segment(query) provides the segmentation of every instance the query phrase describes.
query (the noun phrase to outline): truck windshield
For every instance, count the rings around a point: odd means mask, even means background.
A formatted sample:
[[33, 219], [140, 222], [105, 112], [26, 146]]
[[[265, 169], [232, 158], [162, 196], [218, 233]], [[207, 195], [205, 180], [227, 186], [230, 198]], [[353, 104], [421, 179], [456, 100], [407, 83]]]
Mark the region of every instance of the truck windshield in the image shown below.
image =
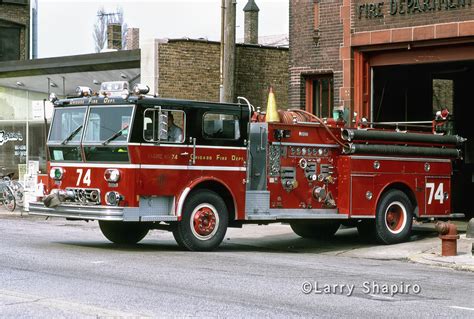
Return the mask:
[[55, 109], [55, 111], [52, 123], [49, 139], [50, 142], [64, 145], [68, 144], [72, 144], [80, 142], [83, 127], [84, 119], [86, 112], [86, 107], [69, 107], [67, 108], [59, 108]]
[[129, 106], [115, 106], [111, 107], [107, 106], [97, 106], [95, 107], [90, 107], [89, 115], [87, 120], [83, 142], [86, 143], [99, 143], [103, 145], [112, 144], [123, 144], [127, 141], [129, 133], [129, 129], [132, 115], [133, 107]]

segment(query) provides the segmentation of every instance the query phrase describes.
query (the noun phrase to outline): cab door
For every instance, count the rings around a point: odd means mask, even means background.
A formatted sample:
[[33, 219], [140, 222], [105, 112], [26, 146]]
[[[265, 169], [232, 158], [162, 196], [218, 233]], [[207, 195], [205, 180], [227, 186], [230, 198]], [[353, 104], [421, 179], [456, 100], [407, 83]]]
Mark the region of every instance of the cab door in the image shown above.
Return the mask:
[[140, 165], [140, 181], [142, 194], [149, 196], [174, 196], [182, 191], [186, 186], [189, 179], [189, 171], [188, 167], [191, 161], [192, 150], [188, 142], [189, 130], [188, 120], [189, 120], [184, 108], [175, 106], [161, 105], [154, 105], [143, 109], [143, 142], [141, 144], [138, 156]]

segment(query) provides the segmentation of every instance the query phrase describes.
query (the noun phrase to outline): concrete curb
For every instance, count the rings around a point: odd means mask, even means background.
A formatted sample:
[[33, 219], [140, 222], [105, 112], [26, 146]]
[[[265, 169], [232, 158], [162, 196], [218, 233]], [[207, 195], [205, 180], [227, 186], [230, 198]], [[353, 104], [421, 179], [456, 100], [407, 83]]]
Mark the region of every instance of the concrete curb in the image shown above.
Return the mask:
[[[447, 268], [464, 271], [474, 272], [474, 264], [468, 264], [457, 261], [452, 259], [450, 260], [438, 260], [441, 258], [456, 258], [454, 257], [448, 257], [434, 256], [431, 254], [418, 254], [420, 255], [408, 256], [408, 260], [412, 262], [417, 263], [433, 266]], [[464, 256], [455, 256], [458, 257], [466, 257]], [[472, 258], [471, 255], [467, 257]]]
[[441, 247], [441, 243], [437, 243], [437, 247], [434, 247], [429, 250], [422, 253], [412, 255], [408, 256], [408, 260], [412, 262], [428, 265], [454, 269], [454, 270], [458, 270], [474, 272], [474, 258], [471, 253], [471, 249], [473, 241], [467, 239], [465, 234], [463, 234], [458, 241], [458, 256], [453, 256], [445, 257], [440, 255]]

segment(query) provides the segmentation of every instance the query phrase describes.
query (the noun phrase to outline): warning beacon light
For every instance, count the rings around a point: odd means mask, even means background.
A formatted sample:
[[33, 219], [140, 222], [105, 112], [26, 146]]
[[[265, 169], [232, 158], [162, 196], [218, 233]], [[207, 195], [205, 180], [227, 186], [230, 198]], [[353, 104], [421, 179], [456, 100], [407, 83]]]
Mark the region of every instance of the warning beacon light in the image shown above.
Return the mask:
[[145, 94], [149, 93], [150, 89], [147, 85], [141, 84], [136, 84], [133, 88], [133, 93], [138, 96], [139, 95]]
[[78, 86], [76, 89], [76, 93], [78, 97], [85, 97], [92, 96], [92, 89], [88, 87], [82, 86]]
[[102, 82], [99, 94], [108, 97], [121, 97], [125, 99], [129, 96], [129, 83], [126, 81], [113, 81], [109, 82]]

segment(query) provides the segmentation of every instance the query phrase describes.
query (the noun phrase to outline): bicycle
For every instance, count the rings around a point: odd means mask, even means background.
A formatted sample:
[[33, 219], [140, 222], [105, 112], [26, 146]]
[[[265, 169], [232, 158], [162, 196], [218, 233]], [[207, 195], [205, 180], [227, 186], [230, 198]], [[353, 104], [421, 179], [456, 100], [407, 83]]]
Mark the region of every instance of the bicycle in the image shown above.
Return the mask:
[[17, 181], [12, 180], [13, 173], [9, 173], [1, 178], [0, 183], [0, 193], [1, 197], [0, 200], [8, 211], [13, 212], [17, 206], [23, 206], [24, 189], [22, 184]]

